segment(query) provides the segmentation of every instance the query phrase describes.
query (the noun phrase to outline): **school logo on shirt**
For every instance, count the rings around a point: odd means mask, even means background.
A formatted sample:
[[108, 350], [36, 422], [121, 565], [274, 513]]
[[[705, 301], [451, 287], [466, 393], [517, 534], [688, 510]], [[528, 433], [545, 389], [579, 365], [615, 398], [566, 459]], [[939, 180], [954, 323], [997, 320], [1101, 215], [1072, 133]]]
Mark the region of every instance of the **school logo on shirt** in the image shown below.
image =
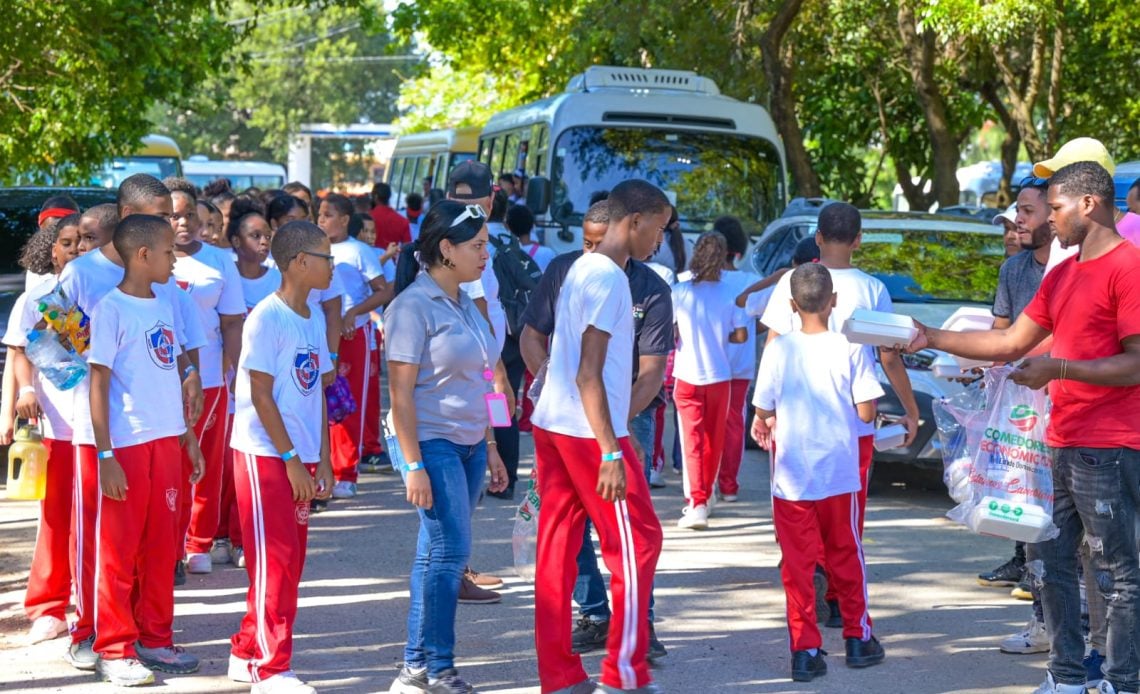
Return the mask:
[[296, 505], [295, 510], [295, 518], [298, 525], [307, 526], [310, 515], [310, 505], [307, 501]]
[[171, 327], [159, 321], [150, 330], [145, 333], [146, 342], [150, 356], [156, 365], [163, 369], [172, 369], [176, 366], [174, 333]]
[[310, 345], [297, 351], [294, 357], [293, 366], [293, 377], [296, 385], [303, 395], [309, 395], [320, 380], [319, 355], [317, 348]]
[[176, 283], [178, 287], [184, 291], [191, 292], [193, 288], [193, 282], [189, 280], [176, 279]]
[[1025, 405], [1017, 405], [1012, 410], [1009, 417], [1009, 422], [1015, 426], [1020, 431], [1024, 433], [1030, 432], [1037, 426], [1039, 418], [1039, 414], [1029, 406]]

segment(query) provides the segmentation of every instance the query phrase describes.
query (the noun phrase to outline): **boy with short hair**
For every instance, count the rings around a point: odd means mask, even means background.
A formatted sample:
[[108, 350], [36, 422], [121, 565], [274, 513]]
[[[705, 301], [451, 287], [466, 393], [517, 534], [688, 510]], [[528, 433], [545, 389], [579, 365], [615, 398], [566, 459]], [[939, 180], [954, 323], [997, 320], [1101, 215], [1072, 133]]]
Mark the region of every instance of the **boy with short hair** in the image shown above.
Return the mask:
[[790, 276], [791, 305], [803, 324], [800, 330], [776, 338], [763, 352], [753, 402], [756, 414], [751, 434], [764, 448], [773, 449], [771, 483], [774, 525], [782, 553], [781, 576], [785, 588], [792, 657], [792, 680], [810, 681], [828, 671], [820, 649], [822, 641], [816, 621], [815, 570], [821, 547], [842, 616], [847, 666], [859, 668], [879, 664], [885, 652], [872, 634], [867, 605], [866, 571], [857, 519], [860, 483], [858, 425], [875, 419], [875, 400], [884, 394], [865, 351], [828, 327], [828, 321], [836, 302], [830, 271], [819, 263], [799, 266]]
[[96, 668], [105, 680], [124, 687], [153, 683], [152, 669], [175, 673], [196, 672], [199, 660], [173, 645], [173, 589], [180, 480], [180, 437], [192, 464], [191, 484], [201, 479], [204, 462], [181, 408], [169, 406], [182, 401], [177, 356], [180, 350], [175, 334], [175, 303], [171, 295], [154, 291], [153, 284], [163, 285], [171, 278], [174, 256], [174, 234], [166, 219], [149, 215], [131, 215], [118, 224], [112, 243], [126, 266], [123, 280], [95, 305], [91, 318], [91, 344], [87, 359], [91, 368], [90, 406], [102, 494], [98, 502], [94, 652], [100, 656]]
[[323, 316], [313, 311], [307, 299], [312, 291], [326, 289], [332, 279], [333, 258], [326, 234], [309, 221], [293, 221], [282, 226], [273, 237], [271, 252], [282, 276], [280, 289], [257, 305], [246, 319], [238, 371], [232, 447], [234, 454], [234, 482], [245, 545], [246, 567], [250, 580], [246, 614], [232, 640], [229, 674], [236, 681], [253, 682], [253, 693], [284, 692], [308, 694], [316, 690], [302, 683], [290, 669], [293, 624], [296, 616], [298, 588], [305, 559], [310, 500], [329, 497], [334, 483], [330, 460], [326, 405], [320, 376], [332, 370]]

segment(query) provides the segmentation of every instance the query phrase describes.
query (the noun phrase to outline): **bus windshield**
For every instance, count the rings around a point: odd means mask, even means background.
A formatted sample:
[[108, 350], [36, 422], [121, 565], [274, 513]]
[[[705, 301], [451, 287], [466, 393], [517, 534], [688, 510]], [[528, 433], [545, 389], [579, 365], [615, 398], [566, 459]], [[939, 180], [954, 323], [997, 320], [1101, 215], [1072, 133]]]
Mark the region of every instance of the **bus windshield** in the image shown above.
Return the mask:
[[180, 160], [176, 157], [150, 156], [130, 156], [126, 157], [117, 157], [109, 161], [91, 176], [91, 185], [113, 189], [118, 187], [124, 180], [134, 174], [141, 173], [149, 174], [160, 180], [170, 176], [181, 176], [181, 169]]
[[784, 189], [779, 155], [774, 144], [764, 139], [729, 134], [675, 131], [643, 128], [610, 128], [589, 126], [568, 129], [559, 136], [555, 144], [552, 175], [553, 193], [552, 216], [562, 224], [580, 224], [591, 197], [596, 191], [606, 191], [629, 178], [642, 178], [660, 187], [675, 201], [683, 227], [689, 230], [707, 230], [718, 216], [727, 215], [739, 217], [749, 234], [759, 233], [767, 223], [778, 216], [784, 205]]

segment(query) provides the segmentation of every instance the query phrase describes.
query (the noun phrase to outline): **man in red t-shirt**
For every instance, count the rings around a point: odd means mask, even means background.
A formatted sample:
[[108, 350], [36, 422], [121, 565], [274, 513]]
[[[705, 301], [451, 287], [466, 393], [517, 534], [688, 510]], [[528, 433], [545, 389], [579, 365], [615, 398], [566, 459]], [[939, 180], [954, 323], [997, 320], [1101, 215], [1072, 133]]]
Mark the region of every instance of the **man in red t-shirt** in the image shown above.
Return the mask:
[[385, 183], [375, 183], [371, 194], [373, 206], [370, 213], [375, 225], [375, 247], [386, 250], [391, 243], [406, 244], [412, 241], [408, 219], [390, 207], [391, 187]]
[[1049, 385], [1052, 408], [1047, 437], [1053, 449], [1054, 522], [1060, 531], [1058, 538], [1029, 546], [1029, 560], [1041, 559], [1045, 570], [1034, 579], [1040, 581], [1045, 619], [1052, 632], [1048, 679], [1041, 692], [1083, 692], [1086, 682], [1077, 577], [1077, 548], [1083, 540], [1089, 542], [1096, 582], [1108, 603], [1108, 632], [1104, 676], [1114, 692], [1137, 692], [1140, 660], [1133, 645], [1140, 599], [1140, 566], [1137, 562], [1134, 523], [1140, 486], [1140, 249], [1124, 241], [1115, 228], [1113, 177], [1098, 163], [1078, 162], [1056, 171], [1048, 185], [1049, 221], [1063, 247], [1080, 246], [1079, 254], [1062, 262], [1046, 276], [1033, 300], [1009, 329], [970, 333], [952, 333], [923, 326], [910, 350], [931, 347], [978, 360], [1016, 361], [1052, 334], [1051, 355], [1027, 360], [1011, 379], [1034, 390]]

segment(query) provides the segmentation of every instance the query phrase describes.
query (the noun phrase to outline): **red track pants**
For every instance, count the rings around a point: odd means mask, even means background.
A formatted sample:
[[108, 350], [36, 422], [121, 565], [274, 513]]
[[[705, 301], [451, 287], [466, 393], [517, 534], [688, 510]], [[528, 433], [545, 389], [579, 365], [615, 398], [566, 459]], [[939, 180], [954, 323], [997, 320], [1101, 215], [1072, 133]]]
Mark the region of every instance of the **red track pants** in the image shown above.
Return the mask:
[[30, 621], [48, 615], [63, 620], [70, 600], [73, 572], [70, 559], [71, 516], [73, 503], [74, 465], [74, 451], [70, 441], [43, 439], [48, 455], [45, 498], [40, 502], [40, 518], [24, 603], [25, 613]]
[[219, 526], [224, 466], [223, 457], [228, 440], [228, 389], [224, 386], [204, 389], [204, 410], [194, 428], [205, 463], [204, 477], [193, 486], [188, 482], [192, 472], [192, 464], [183, 451], [182, 460], [185, 473], [182, 477], [182, 489], [178, 539], [179, 556], [183, 557], [188, 553], [208, 553], [212, 548], [214, 538]]
[[723, 455], [718, 476], [718, 486], [721, 493], [734, 495], [739, 493], [738, 475], [744, 451], [746, 433], [745, 428], [747, 405], [747, 393], [750, 383], [749, 379], [733, 379], [730, 383], [730, 393], [725, 432]]
[[705, 385], [693, 385], [678, 379], [674, 389], [674, 400], [679, 419], [684, 470], [684, 494], [692, 506], [706, 505], [713, 492], [725, 446], [725, 436], [732, 382], [728, 381]]
[[167, 647], [173, 644], [174, 591], [173, 587], [174, 567], [177, 557], [176, 535], [183, 470], [176, 462], [182, 453], [177, 438], [168, 437], [114, 451], [125, 474], [128, 490], [124, 501], [115, 501], [99, 495], [95, 615], [95, 652], [107, 660], [135, 657], [135, 642], [147, 648]]
[[[229, 437], [227, 437], [223, 458], [223, 465], [220, 497], [221, 501], [220, 506], [219, 521], [215, 539], [228, 539], [233, 547], [242, 547], [242, 536], [234, 483], [234, 457], [233, 452], [229, 445]], [[232, 432], [233, 418], [232, 414], [227, 417], [227, 432]]]
[[331, 461], [336, 481], [357, 482], [358, 464], [363, 456], [382, 451], [379, 441], [379, 381], [370, 375], [378, 368], [379, 354], [370, 346], [369, 335], [370, 326], [357, 329], [351, 338], [342, 338], [339, 347], [339, 371], [348, 381], [350, 389], [357, 406], [356, 410], [341, 422], [329, 424]]
[[72, 641], [78, 643], [94, 636], [96, 563], [96, 550], [98, 533], [97, 520], [99, 502], [102, 496], [98, 478], [97, 452], [93, 445], [74, 445], [74, 472], [75, 476], [71, 528], [72, 539], [70, 557], [75, 583], [76, 621], [71, 629]]
[[576, 558], [581, 548], [585, 522], [588, 516], [598, 532], [603, 560], [610, 571], [613, 611], [600, 682], [611, 687], [628, 690], [647, 685], [651, 680], [647, 659], [649, 597], [662, 541], [662, 531], [651, 501], [644, 471], [627, 437], [620, 440], [625, 462], [627, 500], [615, 503], [604, 502], [596, 491], [601, 452], [596, 440], [560, 435], [534, 427], [539, 492], [542, 500], [538, 531], [535, 592], [535, 635], [541, 691], [546, 694], [588, 679], [580, 657], [571, 650], [571, 597], [576, 576]]
[[[874, 435], [866, 435], [859, 438], [859, 455], [860, 489], [857, 493], [857, 526], [860, 539], [862, 539], [863, 535], [870, 471], [874, 452]], [[824, 552], [821, 547], [820, 556], [820, 564], [829, 575], [829, 582], [825, 600], [834, 601], [838, 599], [837, 591], [832, 586], [829, 569]]]
[[814, 575], [821, 545], [829, 570], [829, 579], [837, 594], [843, 621], [843, 637], [865, 640], [871, 637], [872, 624], [868, 611], [866, 572], [861, 541], [858, 532], [858, 494], [853, 492], [814, 501], [791, 501], [773, 498], [773, 519], [783, 557], [781, 576], [786, 595], [786, 607], [791, 649], [795, 651], [818, 648], [822, 645], [821, 635], [816, 621]]
[[[231, 651], [234, 656], [251, 662], [250, 672], [255, 683], [291, 669], [293, 628], [297, 612], [298, 589], [305, 560], [310, 502], [295, 502], [284, 463], [280, 458], [253, 456], [234, 450], [235, 487], [245, 542], [246, 569], [250, 582], [247, 598], [247, 608], [238, 632], [231, 638]], [[314, 473], [316, 466], [310, 465], [309, 471]]]

